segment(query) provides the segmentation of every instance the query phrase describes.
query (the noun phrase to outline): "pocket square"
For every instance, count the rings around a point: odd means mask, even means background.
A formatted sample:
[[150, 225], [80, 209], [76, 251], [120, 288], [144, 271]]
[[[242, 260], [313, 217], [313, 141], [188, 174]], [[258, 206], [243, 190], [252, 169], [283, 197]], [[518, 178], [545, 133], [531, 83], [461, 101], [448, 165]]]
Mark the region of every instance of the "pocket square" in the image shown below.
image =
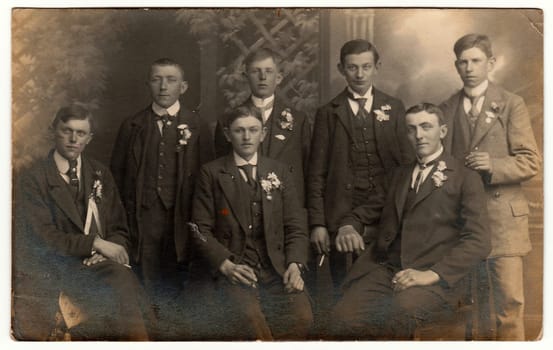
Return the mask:
[[286, 139], [286, 138], [285, 136], [281, 134], [277, 134], [276, 136], [275, 134], [275, 138], [276, 138], [282, 141]]

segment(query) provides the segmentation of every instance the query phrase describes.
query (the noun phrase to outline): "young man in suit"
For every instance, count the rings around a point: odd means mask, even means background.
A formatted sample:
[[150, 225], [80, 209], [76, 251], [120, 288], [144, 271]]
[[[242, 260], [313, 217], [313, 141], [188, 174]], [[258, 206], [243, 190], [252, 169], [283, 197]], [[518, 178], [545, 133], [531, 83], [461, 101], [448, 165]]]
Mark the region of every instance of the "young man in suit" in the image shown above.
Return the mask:
[[[266, 136], [259, 149], [260, 155], [281, 161], [287, 165], [293, 179], [301, 207], [305, 208], [305, 181], [307, 170], [311, 137], [311, 130], [309, 120], [304, 114], [285, 104], [283, 100], [277, 97], [275, 92], [283, 78], [279, 65], [279, 56], [269, 48], [261, 48], [250, 53], [244, 60], [245, 70], [244, 74], [248, 81], [252, 95], [241, 105], [260, 109], [263, 119], [263, 124], [267, 131]], [[222, 122], [220, 120], [216, 128], [215, 145], [216, 152], [218, 157], [231, 153], [232, 147], [224, 135]]]
[[409, 141], [416, 150], [417, 162], [399, 167], [394, 171], [385, 205], [380, 216], [380, 209], [373, 202], [357, 208], [344, 220], [345, 225], [340, 228], [345, 232], [361, 232], [364, 225], [378, 225], [378, 232], [372, 245], [359, 257], [346, 277], [342, 297], [334, 308], [335, 336], [347, 338], [411, 339], [414, 329], [419, 323], [432, 320], [436, 314], [454, 310], [464, 289], [463, 278], [485, 258], [491, 249], [483, 184], [477, 173], [465, 167], [463, 162], [452, 157], [444, 151], [441, 141], [446, 136], [447, 130], [441, 110], [433, 105], [424, 103], [411, 107], [406, 113], [405, 120]]
[[204, 257], [213, 273], [215, 287], [221, 294], [220, 302], [224, 302], [224, 324], [213, 325], [219, 332], [216, 337], [230, 339], [305, 339], [312, 322], [310, 302], [304, 288], [302, 273], [307, 260], [309, 242], [296, 193], [294, 180], [285, 164], [260, 155], [257, 151], [266, 134], [260, 112], [254, 108], [242, 106], [230, 113], [224, 128], [225, 135], [233, 147], [233, 152], [203, 166], [200, 173], [194, 199], [193, 219], [199, 229], [194, 237], [200, 254]]
[[456, 59], [455, 66], [464, 86], [441, 105], [447, 120], [447, 124], [450, 131], [445, 141], [445, 149], [457, 158], [464, 159], [466, 167], [479, 172], [485, 184], [492, 236], [492, 250], [487, 262], [493, 297], [497, 330], [497, 339], [506, 340], [525, 340], [524, 317], [523, 258], [531, 249], [528, 228], [528, 204], [520, 184], [536, 175], [540, 167], [540, 158], [526, 106], [522, 98], [489, 81], [488, 74], [493, 70], [495, 63], [490, 40], [487, 36], [479, 34], [469, 34], [460, 38], [454, 45]]
[[[79, 318], [69, 314], [73, 323], [82, 323], [69, 330], [73, 340], [148, 340], [143, 314], [147, 314], [147, 299], [143, 289], [130, 267], [128, 252], [130, 248], [130, 239], [124, 210], [113, 179], [108, 169], [98, 162], [81, 154], [92, 138], [94, 127], [93, 118], [85, 108], [76, 104], [60, 108], [52, 124], [55, 146], [48, 156], [32, 165], [22, 176], [16, 197], [16, 235], [15, 239], [16, 253], [16, 269], [24, 269], [24, 276], [34, 276], [34, 290], [42, 304], [54, 305], [69, 300], [81, 313]], [[68, 316], [63, 310], [69, 310], [64, 302], [61, 313]], [[66, 298], [59, 297], [61, 291]]]
[[184, 280], [183, 265], [189, 257], [188, 228], [186, 224], [190, 219], [191, 203], [196, 175], [202, 163], [212, 158], [212, 145], [208, 127], [197, 114], [184, 108], [179, 101], [179, 97], [186, 92], [188, 85], [184, 78], [184, 71], [179, 64], [168, 58], [161, 58], [151, 64], [147, 83], [153, 102], [143, 110], [125, 120], [121, 125], [112, 153], [111, 168], [127, 212], [131, 236], [131, 259], [139, 265], [142, 279], [148, 292], [162, 314], [163, 305], [177, 296]]
[[[307, 202], [311, 241], [317, 253], [330, 257], [330, 267], [335, 288], [339, 285], [346, 273], [346, 255], [341, 253], [359, 252], [368, 236], [363, 237], [363, 232], [353, 236], [343, 236], [338, 231], [338, 225], [341, 219], [354, 208], [367, 203], [382, 202], [387, 190], [387, 179], [390, 170], [411, 158], [412, 154], [405, 136], [405, 127], [403, 121], [404, 107], [401, 101], [380, 91], [372, 85], [380, 66], [379, 55], [375, 47], [367, 41], [359, 39], [346, 42], [341, 49], [338, 69], [345, 79], [348, 85], [344, 91], [318, 110], [315, 119], [311, 149], [308, 181]], [[335, 241], [342, 243], [331, 249]]]

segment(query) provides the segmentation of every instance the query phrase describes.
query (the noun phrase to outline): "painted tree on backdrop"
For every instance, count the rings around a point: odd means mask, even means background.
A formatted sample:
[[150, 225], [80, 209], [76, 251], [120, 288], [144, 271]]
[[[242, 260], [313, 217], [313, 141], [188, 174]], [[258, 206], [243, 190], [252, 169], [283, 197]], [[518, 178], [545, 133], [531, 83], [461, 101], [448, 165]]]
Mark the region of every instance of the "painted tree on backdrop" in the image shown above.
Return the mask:
[[48, 139], [48, 128], [58, 107], [77, 100], [93, 111], [99, 106], [102, 95], [106, 88], [106, 77], [109, 66], [106, 61], [119, 49], [118, 36], [124, 26], [115, 20], [116, 11], [102, 10], [40, 9], [15, 9], [12, 13], [12, 100], [13, 169], [17, 171], [48, 152], [51, 143]]

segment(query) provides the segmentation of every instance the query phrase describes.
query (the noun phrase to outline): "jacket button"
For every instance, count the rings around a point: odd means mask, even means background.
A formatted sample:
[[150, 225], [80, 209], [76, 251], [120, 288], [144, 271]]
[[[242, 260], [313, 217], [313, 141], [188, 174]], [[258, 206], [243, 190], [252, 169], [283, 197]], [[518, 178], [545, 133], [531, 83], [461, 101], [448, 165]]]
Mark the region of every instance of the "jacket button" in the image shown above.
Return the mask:
[[478, 147], [474, 147], [474, 150], [477, 151], [478, 151]]
[[277, 250], [281, 250], [282, 249], [282, 245], [278, 244], [277, 246]]
[[346, 187], [347, 190], [349, 190], [353, 187], [352, 186], [351, 184], [347, 184]]
[[251, 229], [254, 227], [252, 225], [248, 225], [248, 229], [252, 230]]
[[494, 193], [494, 197], [497, 198], [499, 198], [501, 194], [500, 193], [499, 191], [498, 191]]

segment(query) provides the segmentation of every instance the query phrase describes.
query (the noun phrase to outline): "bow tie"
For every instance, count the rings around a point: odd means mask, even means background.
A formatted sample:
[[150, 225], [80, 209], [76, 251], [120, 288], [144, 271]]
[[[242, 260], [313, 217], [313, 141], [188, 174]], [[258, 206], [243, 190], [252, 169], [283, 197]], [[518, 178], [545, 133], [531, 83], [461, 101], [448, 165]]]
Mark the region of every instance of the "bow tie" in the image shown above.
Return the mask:
[[165, 124], [170, 125], [171, 123], [171, 119], [175, 116], [172, 116], [168, 114], [163, 114], [165, 115], [156, 115], [155, 120], [158, 121], [162, 121], [165, 126]]
[[434, 160], [424, 163], [420, 161], [417, 161], [418, 165], [420, 169], [424, 169], [432, 166], [436, 164], [438, 160], [439, 159], [434, 159]]

